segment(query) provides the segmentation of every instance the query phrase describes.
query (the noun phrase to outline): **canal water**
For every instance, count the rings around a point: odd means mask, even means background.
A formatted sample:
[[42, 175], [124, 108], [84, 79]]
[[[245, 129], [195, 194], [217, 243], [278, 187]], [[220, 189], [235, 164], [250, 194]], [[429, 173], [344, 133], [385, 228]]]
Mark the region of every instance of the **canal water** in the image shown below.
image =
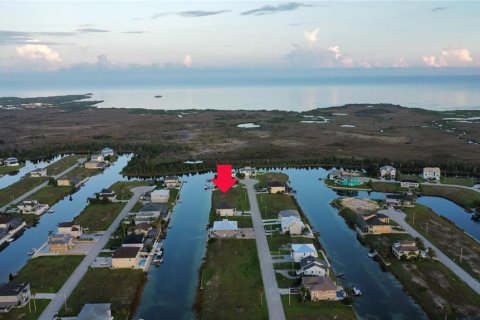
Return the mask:
[[58, 156], [46, 161], [32, 162], [27, 160], [24, 167], [20, 168], [17, 172], [11, 174], [7, 174], [1, 177], [0, 178], [0, 189], [5, 188], [9, 186], [14, 183], [18, 182], [20, 179], [33, 170], [37, 168], [43, 168], [61, 159], [63, 156], [58, 155]]
[[39, 248], [47, 239], [50, 231], [56, 231], [58, 223], [72, 220], [76, 216], [86, 207], [88, 198], [93, 196], [103, 188], [107, 188], [117, 181], [126, 180], [121, 174], [122, 170], [127, 164], [132, 155], [124, 155], [119, 157], [115, 163], [101, 174], [91, 177], [83, 187], [72, 195], [72, 199], [70, 202], [69, 195], [52, 207], [55, 211], [54, 213], [45, 213], [36, 226], [24, 230], [24, 234], [17, 239], [0, 252], [0, 283], [8, 280], [9, 273], [14, 273], [21, 269], [30, 257], [26, 253], [33, 248]]
[[211, 190], [203, 190], [207, 179], [213, 178], [213, 173], [180, 177], [185, 182], [180, 193], [181, 202], [175, 206], [166, 238], [163, 243], [164, 253], [162, 266], [157, 267], [151, 267], [148, 273], [148, 280], [145, 286], [141, 300], [134, 319], [195, 319], [195, 314], [193, 309], [198, 283], [199, 269], [205, 252], [207, 235], [206, 231], [211, 205]]

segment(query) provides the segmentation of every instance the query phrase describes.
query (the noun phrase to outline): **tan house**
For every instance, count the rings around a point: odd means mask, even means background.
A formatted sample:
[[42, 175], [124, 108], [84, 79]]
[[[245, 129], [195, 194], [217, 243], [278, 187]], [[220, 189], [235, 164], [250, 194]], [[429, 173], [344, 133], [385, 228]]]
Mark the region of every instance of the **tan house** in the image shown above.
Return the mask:
[[420, 251], [417, 246], [415, 241], [409, 240], [399, 240], [392, 245], [392, 252], [397, 259], [402, 259], [400, 258], [405, 257], [407, 259], [414, 258], [418, 257], [420, 255]]
[[417, 180], [413, 180], [405, 179], [403, 180], [401, 180], [400, 184], [401, 188], [405, 188], [410, 189], [415, 188], [419, 188], [420, 184]]
[[48, 243], [49, 251], [61, 254], [64, 254], [71, 250], [74, 246], [73, 242], [73, 238], [71, 235], [61, 234], [57, 234], [55, 235], [51, 235], [48, 239]]
[[384, 166], [380, 167], [380, 177], [383, 178], [395, 178], [396, 174], [396, 170], [394, 167], [387, 165], [388, 166]]
[[164, 180], [164, 182], [167, 188], [170, 189], [175, 188], [180, 186], [180, 181], [178, 177], [172, 176], [167, 176]]
[[47, 176], [47, 169], [45, 168], [37, 168], [30, 172], [30, 177], [43, 177]]
[[144, 223], [140, 223], [134, 226], [130, 226], [127, 231], [129, 234], [142, 235], [146, 237], [148, 234], [148, 233], [152, 228], [152, 227], [149, 223], [143, 222]]
[[331, 278], [327, 276], [323, 277], [317, 276], [309, 276], [307, 277], [302, 277], [302, 287], [306, 289], [309, 293], [311, 301], [336, 300], [337, 300], [336, 291], [337, 293], [337, 287]]
[[291, 235], [300, 235], [305, 227], [304, 223], [302, 222], [300, 218], [292, 216], [288, 216], [290, 217], [282, 217], [281, 220], [281, 225], [282, 233], [286, 234], [287, 232]]
[[211, 231], [215, 236], [223, 238], [236, 237], [238, 232], [238, 222], [236, 221], [229, 221], [228, 219], [224, 219], [221, 221], [214, 221], [214, 224], [211, 230]]
[[12, 308], [21, 307], [27, 304], [31, 298], [30, 284], [25, 282], [23, 283], [9, 282], [0, 287], [0, 312], [9, 310]]
[[106, 166], [105, 162], [102, 161], [92, 160], [91, 161], [85, 162], [84, 167], [87, 169], [104, 169]]
[[368, 214], [361, 217], [357, 220], [357, 226], [362, 233], [375, 234], [383, 234], [392, 232], [392, 227], [390, 224], [390, 218], [383, 214], [379, 213], [377, 214]]
[[268, 182], [268, 188], [269, 192], [273, 194], [278, 193], [282, 193], [286, 192], [286, 185], [287, 184], [276, 181], [270, 181], [272, 182]]
[[236, 208], [230, 204], [225, 202], [219, 202], [221, 203], [217, 204], [215, 210], [216, 210], [216, 214], [220, 216], [232, 216], [236, 215]]
[[439, 181], [441, 176], [441, 173], [440, 168], [436, 167], [427, 167], [423, 168], [423, 173], [422, 175], [423, 179], [428, 180], [435, 180]]
[[66, 176], [63, 176], [57, 180], [57, 186], [67, 186], [65, 187], [74, 186], [81, 181], [80, 180], [80, 179], [74, 176], [70, 177]]
[[167, 189], [162, 189], [160, 190], [155, 190], [151, 192], [151, 202], [154, 203], [167, 203], [169, 199], [170, 191]]
[[70, 235], [71, 236], [75, 238], [79, 238], [83, 233], [83, 229], [79, 224], [75, 224], [72, 220], [72, 222], [65, 222], [59, 223], [58, 228], [58, 234]]
[[141, 247], [120, 247], [112, 256], [112, 268], [116, 269], [117, 268], [135, 268], [138, 266]]

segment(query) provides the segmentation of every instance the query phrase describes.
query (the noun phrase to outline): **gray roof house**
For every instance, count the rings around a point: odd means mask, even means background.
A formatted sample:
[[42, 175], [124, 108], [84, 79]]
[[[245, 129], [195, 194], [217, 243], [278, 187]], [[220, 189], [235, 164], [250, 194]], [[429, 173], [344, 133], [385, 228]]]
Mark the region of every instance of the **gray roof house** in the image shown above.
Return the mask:
[[99, 304], [85, 304], [76, 319], [79, 320], [113, 320], [113, 318], [111, 314], [111, 304], [109, 303], [101, 303]]
[[30, 284], [25, 282], [23, 283], [10, 282], [0, 286], [0, 310], [8, 310], [14, 307], [20, 307], [24, 305], [28, 302], [31, 297]]

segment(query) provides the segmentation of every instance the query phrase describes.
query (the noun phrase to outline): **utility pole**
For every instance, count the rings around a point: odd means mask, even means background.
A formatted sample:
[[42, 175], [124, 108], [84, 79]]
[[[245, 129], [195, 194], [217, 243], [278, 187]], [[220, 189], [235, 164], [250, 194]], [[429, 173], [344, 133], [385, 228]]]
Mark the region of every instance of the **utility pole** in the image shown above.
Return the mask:
[[289, 300], [289, 307], [291, 305], [290, 292], [290, 285], [289, 288], [288, 296]]

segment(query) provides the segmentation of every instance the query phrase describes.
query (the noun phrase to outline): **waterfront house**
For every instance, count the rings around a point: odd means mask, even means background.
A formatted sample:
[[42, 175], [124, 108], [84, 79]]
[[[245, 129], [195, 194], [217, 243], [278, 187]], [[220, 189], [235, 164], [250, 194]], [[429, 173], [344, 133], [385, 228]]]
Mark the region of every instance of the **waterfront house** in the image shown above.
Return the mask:
[[78, 177], [74, 176], [69, 177], [67, 176], [63, 176], [57, 180], [57, 186], [76, 186], [80, 181], [80, 179]]
[[278, 220], [282, 220], [280, 219], [288, 217], [293, 217], [300, 218], [300, 215], [298, 211], [297, 210], [293, 210], [289, 209], [287, 210], [283, 210], [279, 211], [278, 216]]
[[304, 223], [302, 222], [300, 218], [292, 216], [287, 216], [289, 217], [282, 217], [281, 220], [281, 225], [282, 233], [284, 234], [288, 233], [291, 235], [300, 235], [305, 227]]
[[47, 169], [45, 168], [37, 168], [30, 172], [30, 177], [43, 177], [47, 176]]
[[387, 193], [385, 202], [388, 207], [413, 207], [415, 204], [415, 199], [413, 195], [408, 193], [403, 193], [401, 194], [388, 194]]
[[141, 233], [138, 234], [132, 233], [125, 237], [123, 243], [122, 242], [122, 247], [137, 247], [142, 248], [144, 244], [145, 236]]
[[330, 267], [327, 261], [316, 258], [311, 256], [308, 256], [300, 260], [300, 268], [296, 272], [297, 275], [306, 276], [328, 276]]
[[79, 238], [83, 233], [83, 229], [80, 224], [76, 224], [72, 221], [70, 222], [65, 222], [59, 223], [58, 228], [58, 234], [70, 235], [71, 236], [75, 238]]
[[111, 303], [98, 303], [96, 304], [85, 304], [80, 312], [76, 318], [76, 320], [113, 320], [111, 312]]
[[337, 300], [336, 291], [337, 293], [337, 287], [331, 278], [327, 276], [309, 276], [307, 277], [302, 277], [302, 287], [308, 291], [311, 301]]
[[40, 215], [47, 211], [49, 209], [49, 205], [47, 204], [41, 204], [36, 200], [27, 200], [23, 201], [19, 204], [17, 206], [19, 213], [24, 214], [31, 214]]
[[49, 251], [61, 254], [64, 254], [74, 248], [73, 239], [74, 238], [70, 235], [66, 234], [56, 234], [48, 237], [48, 243]]
[[135, 268], [138, 266], [141, 247], [122, 247], [115, 251], [112, 256], [112, 268], [116, 269], [119, 268]]
[[224, 219], [221, 221], [215, 221], [211, 230], [212, 232], [215, 236], [225, 238], [230, 237], [234, 237], [237, 235], [238, 231], [238, 222], [236, 221], [229, 221], [228, 219]]
[[367, 214], [360, 217], [357, 221], [357, 226], [362, 233], [369, 234], [383, 234], [392, 232], [392, 227], [390, 224], [390, 218], [383, 214], [379, 213], [377, 214]]
[[146, 204], [139, 210], [139, 212], [135, 214], [135, 218], [134, 218], [136, 223], [147, 222], [151, 222], [159, 218], [160, 217], [165, 218], [169, 215], [168, 214], [169, 209], [167, 204], [153, 203], [150, 202]]
[[271, 181], [267, 183], [268, 187], [269, 193], [273, 194], [278, 193], [285, 193], [286, 191], [286, 184], [281, 182], [275, 181]]
[[115, 192], [109, 189], [103, 189], [98, 193], [98, 197], [101, 199], [106, 199], [111, 202], [112, 202], [116, 200], [116, 196]]
[[0, 312], [3, 311], [8, 312], [12, 308], [22, 307], [26, 305], [29, 301], [31, 299], [30, 284], [26, 282], [20, 283], [14, 282], [10, 282], [5, 284], [0, 287]]
[[291, 254], [294, 261], [295, 262], [299, 262], [304, 258], [310, 256], [319, 258], [318, 257], [318, 253], [314, 245], [312, 244], [291, 244]]
[[137, 224], [134, 226], [130, 226], [127, 231], [128, 233], [129, 234], [142, 235], [145, 237], [147, 236], [150, 230], [152, 230], [152, 226], [148, 223], [144, 222]]
[[403, 257], [407, 259], [414, 258], [418, 257], [420, 255], [420, 251], [417, 246], [416, 242], [412, 240], [399, 240], [392, 245], [392, 252], [397, 259], [401, 259]]
[[380, 167], [380, 177], [383, 178], [395, 178], [396, 174], [396, 170], [394, 167], [387, 165], [388, 166], [384, 166]]
[[4, 215], [0, 215], [0, 228], [3, 229], [9, 230], [11, 227], [12, 218], [9, 217]]
[[232, 205], [229, 203], [225, 202], [221, 202], [217, 204], [215, 208], [216, 212], [217, 215], [222, 216], [232, 216], [236, 215], [236, 208]]
[[422, 176], [424, 180], [434, 180], [439, 181], [441, 176], [441, 172], [440, 168], [436, 167], [425, 167], [424, 169], [423, 167], [423, 172]]
[[104, 161], [104, 157], [101, 153], [99, 154], [92, 154], [92, 157], [91, 155], [90, 161], [104, 162], [105, 160]]
[[3, 165], [6, 166], [19, 166], [20, 163], [19, 162], [17, 158], [13, 157], [10, 157], [4, 160], [3, 161]]
[[405, 179], [403, 180], [401, 180], [400, 184], [401, 188], [405, 188], [410, 189], [415, 188], [419, 188], [420, 184], [417, 180]]
[[169, 199], [170, 191], [167, 189], [161, 189], [159, 190], [155, 190], [151, 192], [151, 202], [156, 203], [167, 203]]
[[169, 189], [176, 188], [180, 186], [180, 181], [178, 177], [172, 176], [167, 176], [164, 180], [165, 186]]
[[96, 169], [101, 170], [105, 168], [106, 166], [105, 162], [96, 160], [90, 160], [92, 161], [85, 162], [84, 167], [87, 169]]
[[115, 154], [114, 150], [112, 148], [106, 147], [101, 151], [101, 156], [103, 156], [103, 158], [110, 156], [114, 156]]
[[249, 167], [239, 168], [239, 173], [244, 175], [245, 177], [246, 178], [255, 177], [257, 173], [257, 170], [255, 168]]

